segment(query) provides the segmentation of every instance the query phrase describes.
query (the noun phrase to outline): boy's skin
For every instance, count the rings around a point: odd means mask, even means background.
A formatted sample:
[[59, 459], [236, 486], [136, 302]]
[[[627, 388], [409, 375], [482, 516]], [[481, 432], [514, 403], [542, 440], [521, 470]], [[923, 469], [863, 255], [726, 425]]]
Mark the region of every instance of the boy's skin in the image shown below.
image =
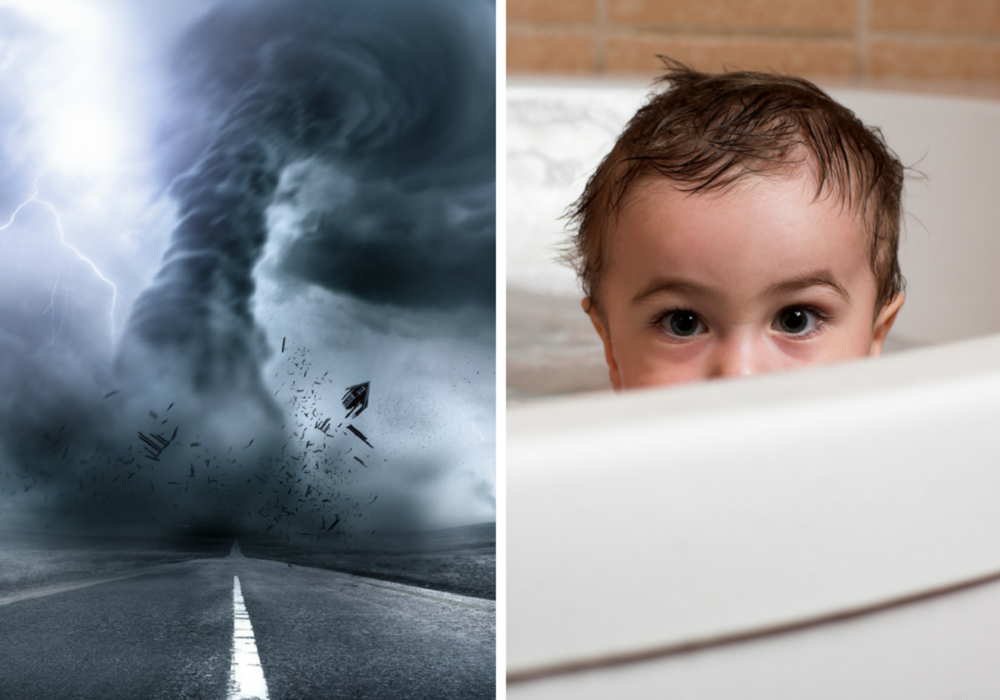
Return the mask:
[[611, 380], [616, 391], [718, 377], [743, 376], [878, 354], [904, 300], [901, 293], [876, 310], [877, 282], [871, 266], [869, 237], [859, 216], [828, 191], [816, 198], [816, 183], [810, 168], [801, 166], [779, 174], [746, 176], [730, 189], [700, 193], [681, 192], [669, 179], [650, 175], [631, 185], [617, 218], [609, 221], [607, 254], [593, 301], [586, 297], [582, 302], [603, 342]]

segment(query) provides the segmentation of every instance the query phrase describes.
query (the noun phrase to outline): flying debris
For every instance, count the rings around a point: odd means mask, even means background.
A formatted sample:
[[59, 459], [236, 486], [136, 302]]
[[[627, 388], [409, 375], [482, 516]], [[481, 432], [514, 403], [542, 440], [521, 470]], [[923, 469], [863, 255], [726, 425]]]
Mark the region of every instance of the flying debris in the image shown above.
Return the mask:
[[[165, 517], [198, 524], [197, 510], [209, 508], [232, 513], [233, 522], [250, 531], [286, 535], [296, 533], [348, 543], [370, 528], [368, 520], [377, 516], [373, 506], [381, 496], [354, 492], [361, 486], [352, 482], [371, 470], [364, 460], [373, 458], [374, 444], [349, 419], [334, 421], [322, 413], [327, 399], [335, 401], [338, 383], [310, 362], [306, 349], [286, 347], [285, 369], [289, 375], [285, 407], [288, 423], [280, 427], [286, 434], [285, 444], [271, 446], [247, 434], [245, 442], [216, 447], [196, 431], [182, 437], [173, 408], [185, 404], [167, 399], [137, 411], [147, 424], [127, 431], [123, 441], [107, 440], [110, 452], [84, 441], [67, 423], [54, 422], [55, 430], [40, 433], [47, 450], [78, 471], [65, 491], [78, 504], [89, 498], [101, 508], [119, 498], [136, 501], [127, 514], [148, 521]], [[59, 476], [36, 466], [32, 475], [27, 464], [20, 473], [0, 471], [0, 492], [30, 498]], [[368, 407], [370, 382], [347, 388], [343, 406], [354, 416]], [[355, 437], [367, 447], [362, 451], [354, 441]], [[359, 472], [353, 465], [364, 466], [366, 472]]]
[[370, 447], [374, 447], [368, 441], [363, 433], [350, 424], [346, 427], [359, 438], [367, 445]]
[[103, 398], [106, 399], [119, 393], [120, 393], [121, 389], [117, 389], [112, 391], [105, 394]]
[[364, 382], [364, 383], [352, 386], [347, 389], [342, 401], [343, 406], [348, 411], [345, 417], [357, 417], [368, 407], [370, 382]]
[[176, 428], [173, 437], [168, 439], [158, 434], [151, 434], [149, 437], [140, 431], [138, 434], [141, 440], [145, 443], [146, 457], [154, 461], [159, 461], [159, 457], [176, 435]]
[[287, 338], [283, 337], [282, 344], [281, 352], [284, 353], [285, 351], [286, 343], [286, 339]]

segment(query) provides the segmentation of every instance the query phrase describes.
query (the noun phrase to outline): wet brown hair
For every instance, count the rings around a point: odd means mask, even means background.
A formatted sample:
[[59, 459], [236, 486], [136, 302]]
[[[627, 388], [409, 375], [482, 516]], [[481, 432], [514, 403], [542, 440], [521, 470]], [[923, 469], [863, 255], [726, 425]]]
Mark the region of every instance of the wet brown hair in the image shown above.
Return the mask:
[[748, 176], [784, 175], [804, 165], [810, 168], [817, 183], [817, 197], [831, 194], [860, 216], [870, 240], [870, 262], [878, 283], [876, 312], [903, 290], [904, 281], [897, 263], [904, 167], [885, 143], [879, 128], [867, 127], [850, 111], [807, 80], [786, 75], [743, 71], [711, 74], [695, 71], [676, 61], [661, 57], [668, 71], [656, 81], [670, 86], [667, 90], [654, 94], [632, 118], [608, 155], [602, 161], [567, 216], [577, 229], [565, 257], [579, 273], [585, 294], [596, 303], [602, 266], [608, 255], [608, 236], [629, 188], [641, 178], [659, 174], [689, 192], [724, 191]]

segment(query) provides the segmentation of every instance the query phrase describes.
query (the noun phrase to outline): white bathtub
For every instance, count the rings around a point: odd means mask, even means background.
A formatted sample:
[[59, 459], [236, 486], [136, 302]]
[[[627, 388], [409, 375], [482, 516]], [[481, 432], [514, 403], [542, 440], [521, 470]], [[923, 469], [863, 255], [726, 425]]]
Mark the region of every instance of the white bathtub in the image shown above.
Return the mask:
[[509, 698], [687, 698], [1000, 697], [1000, 433], [1000, 121], [1000, 102], [832, 89], [831, 93], [869, 124], [879, 125], [904, 164], [917, 164], [929, 180], [908, 182], [902, 262], [908, 297], [883, 357], [775, 375], [616, 395], [607, 392], [552, 398], [606, 385], [603, 357], [581, 310], [572, 273], [553, 262], [553, 246], [565, 235], [554, 217], [577, 196], [590, 172], [646, 93], [642, 86], [511, 84], [508, 91], [508, 373], [512, 384], [507, 424], [507, 657]]

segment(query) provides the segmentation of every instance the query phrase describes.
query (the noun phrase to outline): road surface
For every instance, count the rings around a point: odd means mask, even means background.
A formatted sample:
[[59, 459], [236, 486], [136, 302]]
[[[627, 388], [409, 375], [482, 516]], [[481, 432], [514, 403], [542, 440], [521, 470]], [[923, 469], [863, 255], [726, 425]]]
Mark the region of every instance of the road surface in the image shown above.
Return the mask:
[[265, 698], [269, 700], [361, 698], [475, 699], [495, 697], [495, 602], [278, 562], [244, 557], [236, 546], [228, 557], [159, 565], [103, 581], [9, 593], [0, 599], [0, 694], [5, 700], [38, 699], [208, 699]]

